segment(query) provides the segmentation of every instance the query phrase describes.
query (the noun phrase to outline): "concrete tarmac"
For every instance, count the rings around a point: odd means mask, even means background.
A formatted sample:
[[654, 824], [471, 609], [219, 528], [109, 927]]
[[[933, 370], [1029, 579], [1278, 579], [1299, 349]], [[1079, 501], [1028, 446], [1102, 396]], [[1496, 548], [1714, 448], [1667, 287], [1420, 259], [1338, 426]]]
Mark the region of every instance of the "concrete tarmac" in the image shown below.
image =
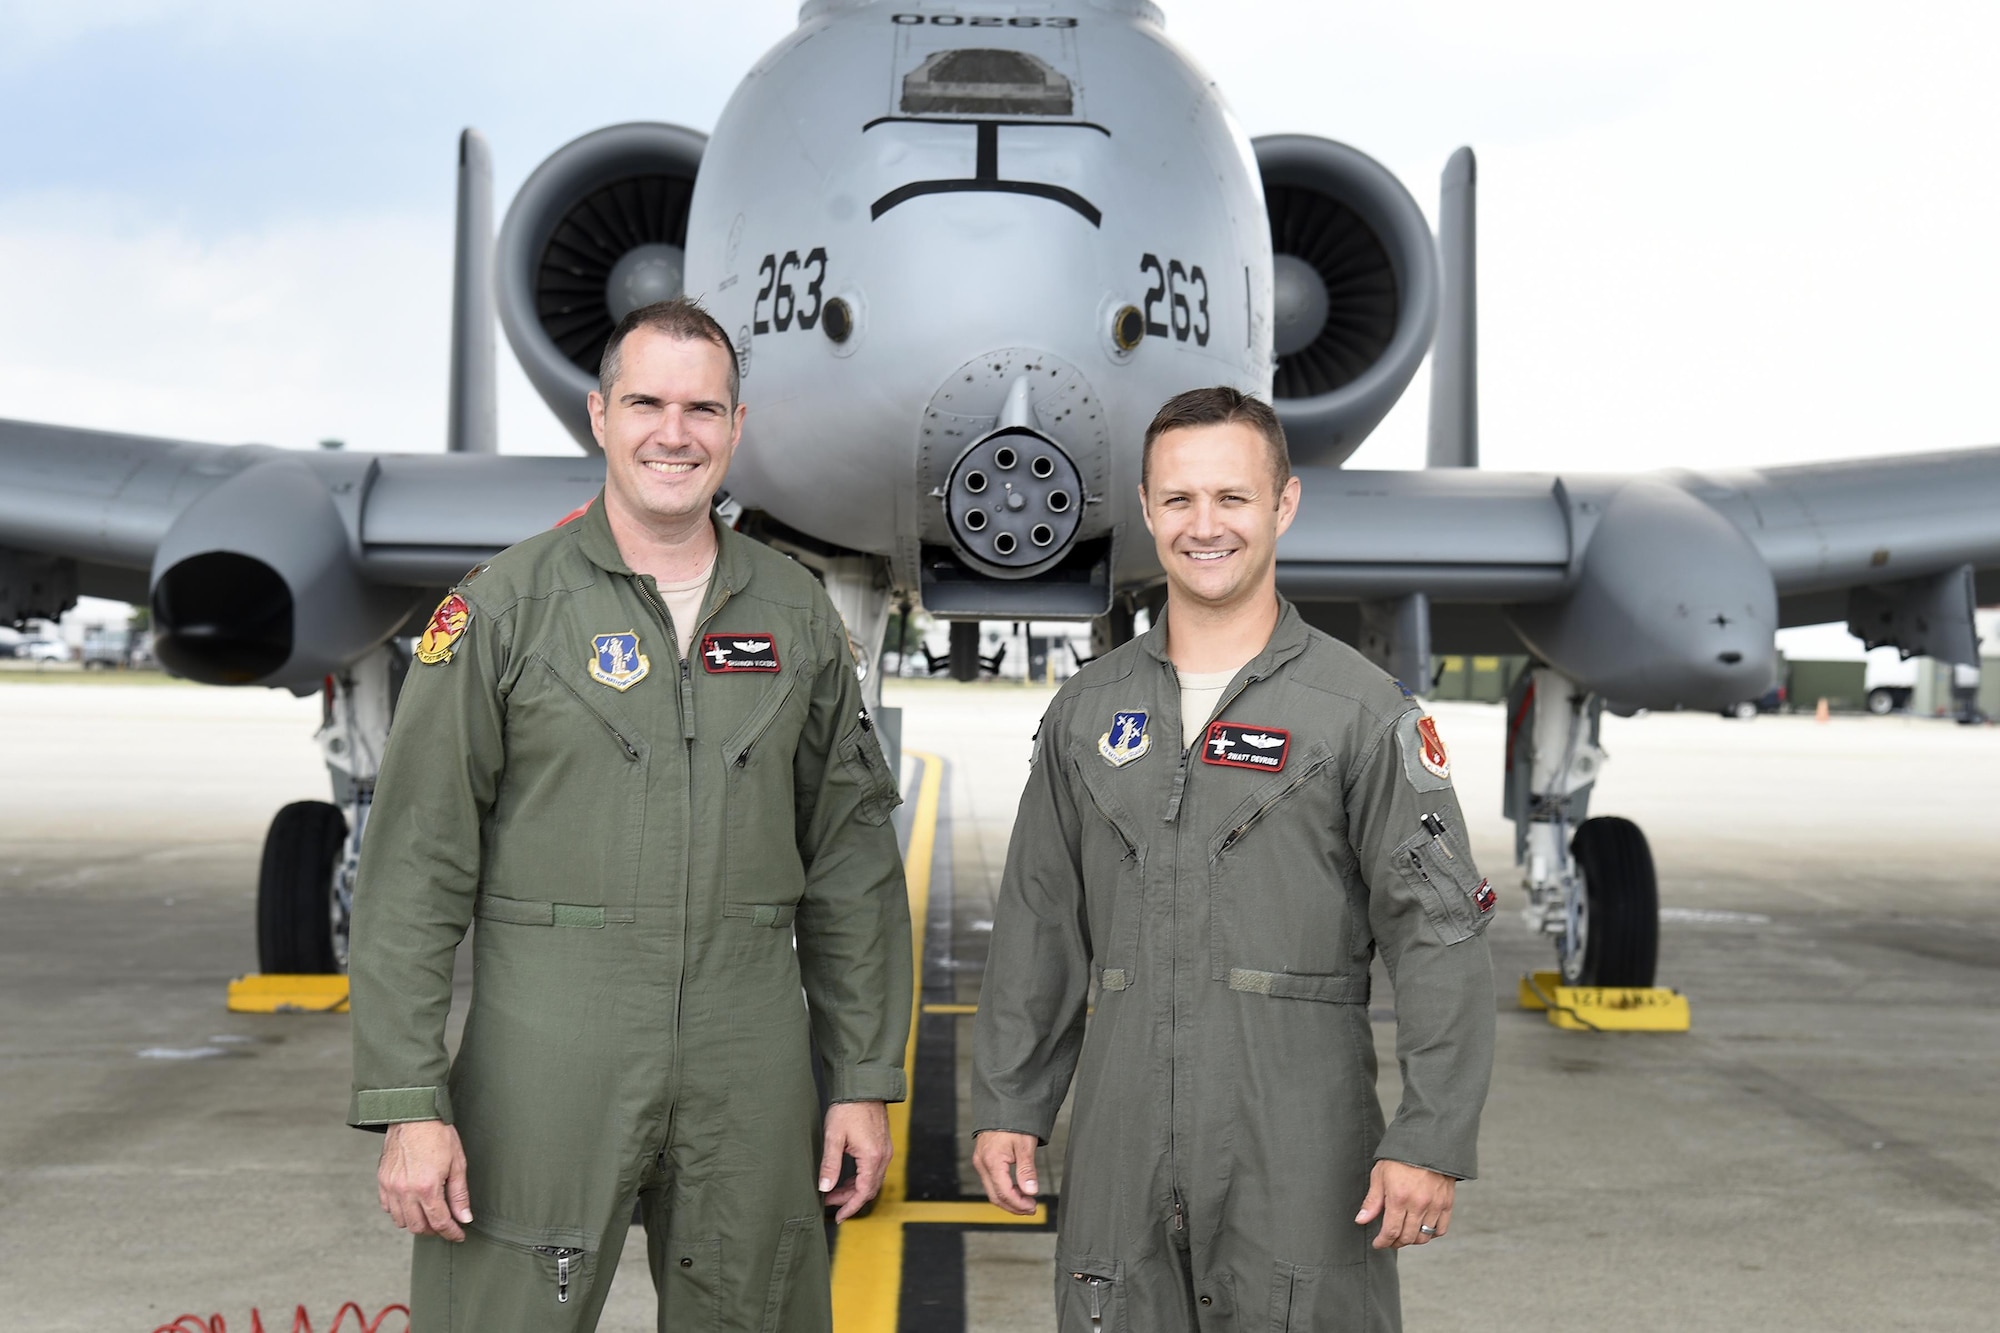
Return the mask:
[[[1502, 717], [1498, 708], [1442, 704], [1437, 712], [1481, 863], [1503, 892], [1491, 936], [1501, 979], [1499, 1061], [1482, 1142], [1483, 1179], [1463, 1187], [1451, 1237], [1404, 1258], [1405, 1321], [1412, 1330], [1983, 1328], [2000, 1296], [2000, 879], [2000, 731], [1907, 719], [1767, 717], [1744, 723], [1691, 714], [1605, 720], [1609, 764], [1593, 809], [1637, 819], [1653, 841], [1665, 907], [1660, 980], [1692, 996], [1696, 1031], [1678, 1036], [1563, 1033], [1513, 1007], [1512, 979], [1549, 958], [1515, 918], [1510, 829], [1498, 816]], [[350, 1299], [370, 1316], [403, 1296], [408, 1248], [374, 1206], [375, 1140], [340, 1125], [349, 1085], [346, 1018], [226, 1014], [225, 981], [254, 968], [254, 878], [265, 825], [279, 804], [325, 793], [314, 746], [317, 700], [170, 685], [0, 680], [0, 1286], [0, 1327], [148, 1333], [187, 1314], [286, 1328], [301, 1303], [322, 1331]], [[1043, 690], [896, 681], [908, 746], [945, 759], [952, 908], [947, 964], [960, 1002], [976, 1002], [991, 906]], [[1050, 1329], [1050, 1234], [971, 1230], [962, 1237], [964, 1328]], [[622, 1333], [653, 1328], [652, 1297], [636, 1232], [602, 1327]], [[1376, 998], [1378, 1045], [1394, 1049], [1386, 986]], [[961, 1118], [970, 1021], [957, 1019]], [[1392, 1057], [1380, 1093], [1396, 1101]]]

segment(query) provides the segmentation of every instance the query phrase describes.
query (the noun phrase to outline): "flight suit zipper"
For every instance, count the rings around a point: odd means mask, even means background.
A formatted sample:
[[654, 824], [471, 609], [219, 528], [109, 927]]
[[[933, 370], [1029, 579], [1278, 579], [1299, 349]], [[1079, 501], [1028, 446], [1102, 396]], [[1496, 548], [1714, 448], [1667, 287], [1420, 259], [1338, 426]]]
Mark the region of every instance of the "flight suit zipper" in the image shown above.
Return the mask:
[[1217, 852], [1226, 852], [1253, 826], [1271, 810], [1298, 791], [1330, 761], [1330, 757], [1314, 763], [1296, 775], [1295, 779], [1263, 804], [1225, 837]]
[[556, 1262], [558, 1303], [566, 1303], [570, 1300], [569, 1289], [572, 1267], [580, 1268], [584, 1251], [575, 1247], [536, 1246], [534, 1252], [553, 1258]]
[[[1185, 1231], [1185, 1215], [1178, 1189], [1178, 1150], [1177, 1099], [1179, 1064], [1178, 966], [1180, 935], [1178, 919], [1179, 891], [1184, 862], [1183, 835], [1185, 826], [1178, 818], [1190, 772], [1190, 760], [1193, 750], [1192, 746], [1182, 748], [1165, 817], [1166, 821], [1176, 824], [1171, 898], [1173, 918], [1169, 997], [1170, 1060], [1172, 1065], [1169, 1081], [1169, 1160], [1174, 1232], [1180, 1233]], [[1225, 709], [1251, 685], [1264, 678], [1254, 673], [1243, 678], [1221, 698], [1210, 718], [1221, 718]], [[1174, 721], [1177, 728], [1180, 720], [1176, 709]]]

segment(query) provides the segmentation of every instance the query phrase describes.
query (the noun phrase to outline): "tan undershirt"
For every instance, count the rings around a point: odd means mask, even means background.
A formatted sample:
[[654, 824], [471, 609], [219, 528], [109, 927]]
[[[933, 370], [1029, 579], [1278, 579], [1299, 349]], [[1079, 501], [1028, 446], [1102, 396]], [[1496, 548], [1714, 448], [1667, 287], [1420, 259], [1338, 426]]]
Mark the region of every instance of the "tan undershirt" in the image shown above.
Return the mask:
[[1238, 668], [1219, 672], [1199, 673], [1177, 671], [1180, 693], [1182, 748], [1187, 749], [1200, 737], [1229, 682], [1236, 676]]
[[714, 564], [713, 560], [695, 579], [677, 583], [655, 581], [659, 594], [668, 611], [677, 636], [678, 660], [687, 659], [692, 637], [713, 572]]

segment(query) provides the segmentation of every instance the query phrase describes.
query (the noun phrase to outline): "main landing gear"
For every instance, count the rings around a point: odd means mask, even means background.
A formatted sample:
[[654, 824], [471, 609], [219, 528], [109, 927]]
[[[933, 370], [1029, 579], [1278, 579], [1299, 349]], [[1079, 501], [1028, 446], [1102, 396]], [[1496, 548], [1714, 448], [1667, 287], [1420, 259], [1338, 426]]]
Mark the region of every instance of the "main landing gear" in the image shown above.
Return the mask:
[[1654, 982], [1658, 948], [1658, 886], [1650, 849], [1638, 825], [1618, 817], [1587, 818], [1589, 796], [1606, 757], [1598, 744], [1603, 701], [1548, 667], [1534, 667], [1517, 681], [1508, 699], [1506, 809], [1516, 828], [1516, 855], [1529, 901], [1523, 913], [1530, 927], [1555, 942], [1564, 985], [1649, 988]]
[[323, 723], [317, 735], [332, 783], [335, 802], [303, 801], [284, 806], [273, 819], [264, 846], [258, 886], [258, 946], [260, 971], [266, 974], [325, 974], [346, 972], [353, 891], [363, 836], [394, 703], [409, 662], [408, 652], [394, 639], [325, 681]]

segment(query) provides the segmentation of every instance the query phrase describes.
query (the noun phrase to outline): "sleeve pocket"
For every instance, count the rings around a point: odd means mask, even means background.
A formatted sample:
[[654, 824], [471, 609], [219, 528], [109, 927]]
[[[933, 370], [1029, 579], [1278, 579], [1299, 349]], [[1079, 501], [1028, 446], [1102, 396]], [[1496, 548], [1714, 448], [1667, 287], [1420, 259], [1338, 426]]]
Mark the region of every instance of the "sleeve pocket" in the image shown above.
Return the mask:
[[1475, 894], [1482, 883], [1468, 851], [1460, 849], [1448, 855], [1441, 853], [1437, 841], [1427, 833], [1419, 833], [1401, 843], [1391, 855], [1398, 871], [1416, 897], [1442, 942], [1451, 946], [1483, 933], [1491, 915], [1476, 903]]
[[902, 802], [897, 782], [887, 771], [887, 765], [879, 745], [871, 734], [857, 729], [842, 742], [839, 748], [842, 761], [862, 791], [856, 810], [857, 817], [870, 825], [881, 825], [887, 820], [891, 811]]

